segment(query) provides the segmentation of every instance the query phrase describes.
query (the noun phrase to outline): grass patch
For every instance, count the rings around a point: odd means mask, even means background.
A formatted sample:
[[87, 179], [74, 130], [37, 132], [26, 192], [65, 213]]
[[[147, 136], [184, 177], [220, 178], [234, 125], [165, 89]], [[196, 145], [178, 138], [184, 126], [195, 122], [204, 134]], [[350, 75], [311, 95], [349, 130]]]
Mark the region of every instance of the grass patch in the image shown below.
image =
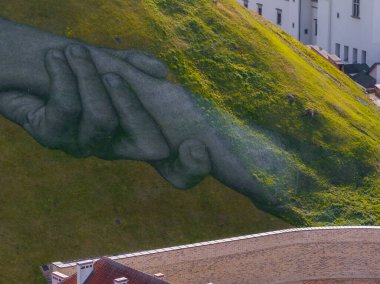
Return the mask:
[[[171, 70], [170, 78], [184, 85], [195, 93], [213, 102], [244, 125], [255, 125], [277, 136], [299, 168], [298, 188], [286, 188], [289, 192], [287, 207], [273, 213], [295, 225], [360, 224], [380, 225], [380, 188], [379, 171], [380, 113], [349, 78], [275, 26], [238, 5], [232, 0], [220, 0], [216, 6], [211, 0], [117, 0], [111, 1], [89, 0], [76, 1], [30, 0], [13, 0], [2, 4], [1, 16], [48, 30], [57, 34], [65, 35], [110, 48], [139, 48], [152, 53], [166, 62]], [[0, 120], [0, 146], [2, 150], [0, 177], [1, 194], [0, 219], [0, 260], [7, 283], [39, 282], [37, 265], [54, 260], [115, 253], [178, 244], [287, 227], [286, 223], [255, 209], [247, 200], [210, 178], [191, 192], [175, 191], [145, 164], [132, 162], [105, 162], [94, 159], [76, 160], [57, 152], [42, 149], [15, 126]], [[264, 172], [255, 172], [258, 178], [270, 188], [273, 184], [286, 182]], [[305, 115], [306, 109], [312, 109], [317, 114], [313, 117]], [[288, 100], [289, 93], [295, 98], [294, 103]], [[115, 225], [115, 219], [121, 219], [122, 225]]]

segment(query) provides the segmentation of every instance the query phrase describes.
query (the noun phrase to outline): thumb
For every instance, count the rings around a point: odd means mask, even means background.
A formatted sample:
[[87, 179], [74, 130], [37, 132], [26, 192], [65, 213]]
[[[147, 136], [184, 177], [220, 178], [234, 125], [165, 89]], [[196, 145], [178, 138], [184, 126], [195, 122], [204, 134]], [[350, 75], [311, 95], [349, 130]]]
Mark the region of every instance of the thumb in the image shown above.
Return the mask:
[[206, 145], [201, 141], [193, 139], [188, 139], [181, 144], [178, 150], [178, 156], [173, 159], [169, 159], [151, 163], [160, 174], [174, 186], [180, 189], [189, 189], [201, 182], [203, 178], [210, 174], [211, 170], [211, 164]]
[[20, 125], [24, 127], [29, 123], [28, 115], [36, 112], [36, 111], [44, 106], [44, 102], [40, 99], [25, 92], [19, 91], [0, 92], [0, 114], [15, 123]]

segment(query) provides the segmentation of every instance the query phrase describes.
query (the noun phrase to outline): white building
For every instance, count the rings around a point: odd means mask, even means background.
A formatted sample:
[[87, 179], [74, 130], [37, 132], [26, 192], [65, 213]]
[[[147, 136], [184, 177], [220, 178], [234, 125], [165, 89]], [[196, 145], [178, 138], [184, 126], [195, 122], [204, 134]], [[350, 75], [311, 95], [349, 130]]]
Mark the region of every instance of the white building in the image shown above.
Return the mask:
[[318, 18], [318, 0], [242, 0], [238, 0], [239, 3], [252, 10], [257, 12], [273, 23], [279, 25], [291, 35], [305, 44], [317, 44], [317, 38], [318, 22], [313, 20]]
[[335, 54], [342, 59], [345, 64], [360, 63], [365, 63], [373, 67], [371, 72], [380, 80], [380, 64], [373, 65], [380, 62], [380, 0], [238, 0], [239, 3], [260, 14], [273, 23], [280, 26], [291, 35], [305, 44], [318, 45], [327, 51], [331, 54]]

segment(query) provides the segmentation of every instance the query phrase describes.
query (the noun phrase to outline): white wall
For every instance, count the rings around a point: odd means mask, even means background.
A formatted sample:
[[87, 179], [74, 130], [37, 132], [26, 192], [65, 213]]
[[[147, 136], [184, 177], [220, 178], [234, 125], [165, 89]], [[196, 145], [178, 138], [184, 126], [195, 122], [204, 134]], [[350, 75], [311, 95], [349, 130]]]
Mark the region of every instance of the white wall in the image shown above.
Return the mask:
[[[352, 17], [352, 1], [346, 0], [319, 0], [319, 10], [318, 15], [321, 28], [320, 32], [318, 36], [317, 44], [328, 51], [335, 54], [335, 48], [337, 42], [341, 45], [341, 58], [344, 59], [344, 46], [349, 46], [349, 59], [344, 63], [353, 63], [353, 48], [358, 49], [358, 63], [362, 63], [362, 51], [367, 51], [367, 64], [371, 66], [374, 62], [380, 62], [380, 0], [362, 0], [360, 8], [360, 19]], [[328, 25], [330, 25], [331, 35], [328, 33]], [[331, 15], [328, 11], [331, 5]]]
[[[298, 19], [299, 11], [298, 9], [300, 0], [249, 0], [248, 8], [256, 12], [257, 10], [258, 4], [262, 4], [262, 16], [273, 23], [277, 25], [277, 9], [282, 9], [282, 20], [281, 27], [291, 35], [298, 39]], [[244, 0], [238, 0], [239, 3], [243, 5]]]
[[[289, 22], [290, 22], [289, 30], [286, 31], [295, 38], [299, 40], [299, 4], [301, 0], [290, 0], [289, 3], [289, 10], [290, 8], [289, 14], [290, 18]], [[293, 24], [294, 22], [294, 26], [293, 28]]]
[[[344, 60], [344, 46], [348, 46], [349, 50], [348, 61], [343, 63], [353, 63], [353, 49], [357, 48], [357, 62], [362, 64], [362, 50], [366, 51], [366, 63], [370, 66], [375, 63], [380, 61], [380, 0], [361, 0], [360, 11], [360, 19], [352, 18], [352, 0], [318, 0], [318, 2], [310, 0], [249, 0], [249, 10], [257, 11], [257, 3], [263, 4], [263, 16], [276, 25], [277, 15], [277, 9], [282, 9], [282, 23], [281, 27], [291, 35], [305, 44], [317, 44], [330, 53], [335, 54], [336, 44], [340, 44], [340, 57]], [[314, 19], [318, 19], [318, 35], [315, 37], [315, 30]], [[244, 0], [236, 0], [242, 5]]]
[[[311, 23], [311, 41], [313, 45], [316, 45], [317, 43], [317, 35], [319, 31], [318, 24], [319, 26], [318, 11], [318, 2], [315, 2], [311, 1]], [[316, 27], [315, 20], [317, 21], [317, 25]]]
[[374, 78], [376, 79], [377, 83], [380, 83], [380, 64], [379, 64], [371, 70], [370, 75]]
[[[268, 20], [277, 25], [277, 9], [282, 9], [282, 22], [281, 27], [292, 36], [297, 39], [306, 44], [317, 44], [317, 38], [314, 31], [314, 19], [318, 19], [318, 3], [311, 0], [249, 0], [248, 8], [256, 12], [257, 12], [257, 4], [262, 4], [262, 15]], [[244, 1], [242, 0], [236, 0], [243, 5]]]
[[300, 8], [301, 9], [300, 14], [300, 22], [301, 20], [300, 26], [301, 24], [300, 31], [300, 38], [299, 40], [305, 44], [312, 44], [312, 28], [311, 21], [312, 15], [311, 4], [311, 0], [299, 0], [301, 1]]
[[335, 49], [333, 45], [332, 47], [331, 40], [331, 29], [330, 29], [332, 22], [331, 24], [332, 15], [331, 6], [332, 2], [329, 0], [319, 0], [318, 5], [318, 20], [319, 28], [317, 40], [317, 45], [318, 45], [330, 53], [334, 53], [335, 55]]

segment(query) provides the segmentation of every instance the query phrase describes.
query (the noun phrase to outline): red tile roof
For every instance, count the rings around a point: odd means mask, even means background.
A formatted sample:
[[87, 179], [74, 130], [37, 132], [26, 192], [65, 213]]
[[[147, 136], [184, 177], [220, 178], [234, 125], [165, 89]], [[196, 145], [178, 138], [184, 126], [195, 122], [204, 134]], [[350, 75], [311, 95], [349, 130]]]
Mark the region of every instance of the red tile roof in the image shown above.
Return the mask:
[[[121, 277], [125, 277], [129, 280], [128, 284], [170, 284], [163, 280], [136, 270], [129, 267], [121, 264], [106, 257], [104, 257], [94, 263], [94, 270], [87, 280], [86, 279], [85, 284], [114, 284], [114, 280]], [[76, 273], [68, 278], [61, 282], [61, 284], [77, 284], [77, 280]]]

